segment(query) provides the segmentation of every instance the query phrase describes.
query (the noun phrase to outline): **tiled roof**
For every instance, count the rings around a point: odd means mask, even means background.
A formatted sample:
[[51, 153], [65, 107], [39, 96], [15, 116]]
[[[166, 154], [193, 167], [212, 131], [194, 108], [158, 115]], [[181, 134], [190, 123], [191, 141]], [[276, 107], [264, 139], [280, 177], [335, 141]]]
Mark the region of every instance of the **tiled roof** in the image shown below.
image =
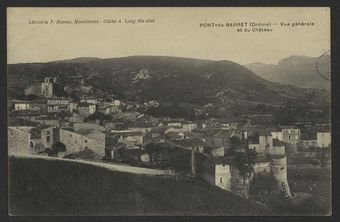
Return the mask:
[[202, 146], [204, 145], [204, 141], [200, 140], [202, 139], [196, 138], [190, 138], [190, 139], [174, 140], [170, 141], [173, 143], [181, 146], [188, 147], [198, 146]]
[[8, 121], [8, 125], [11, 126], [38, 126], [38, 123], [31, 121], [19, 118], [9, 118]]
[[284, 142], [280, 141], [277, 139], [273, 139], [273, 146], [285, 146], [286, 144]]

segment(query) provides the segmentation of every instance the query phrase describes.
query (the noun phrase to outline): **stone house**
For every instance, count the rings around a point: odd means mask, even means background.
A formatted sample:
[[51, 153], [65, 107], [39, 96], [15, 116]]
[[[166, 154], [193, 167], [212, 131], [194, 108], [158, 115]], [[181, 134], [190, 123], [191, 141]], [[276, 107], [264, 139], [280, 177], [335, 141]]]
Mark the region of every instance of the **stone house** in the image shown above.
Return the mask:
[[188, 138], [190, 139], [174, 140], [166, 140], [165, 142], [167, 146], [172, 147], [176, 147], [188, 150], [193, 150], [197, 152], [203, 153], [204, 149], [204, 141], [198, 138]]
[[317, 146], [323, 148], [330, 146], [331, 142], [331, 133], [329, 132], [317, 132]]
[[15, 100], [11, 100], [11, 101], [14, 106], [14, 110], [24, 110], [40, 112], [44, 112], [46, 110], [46, 106], [45, 102], [41, 100], [37, 101], [33, 101]]
[[143, 137], [144, 137], [143, 133], [139, 132], [133, 132], [129, 131], [128, 132], [112, 133], [119, 138], [119, 142], [127, 144], [129, 144], [129, 147], [133, 147], [138, 146], [138, 147], [143, 145]]
[[8, 153], [19, 153], [23, 154], [32, 152], [31, 151], [30, 146], [31, 139], [31, 135], [30, 131], [32, 127], [19, 127], [9, 126], [8, 129]]
[[84, 122], [84, 116], [81, 115], [75, 112], [74, 113], [73, 111], [72, 116], [71, 115], [68, 119], [69, 122], [76, 123], [80, 123]]
[[66, 129], [60, 129], [60, 142], [62, 142], [66, 147], [66, 151], [65, 155], [81, 151], [82, 150], [89, 149], [91, 150], [99, 156], [104, 158], [105, 152], [105, 134], [99, 131], [100, 130], [86, 129], [81, 129], [76, 132]]
[[257, 153], [261, 154], [280, 155], [285, 155], [285, 143], [277, 139], [273, 139], [271, 133], [263, 131], [258, 132], [258, 131], [248, 136], [248, 148], [250, 149], [254, 149]]
[[78, 114], [83, 116], [86, 117], [87, 117], [95, 113], [96, 111], [96, 106], [95, 104], [85, 103], [81, 103], [79, 104], [78, 105], [78, 109], [77, 107]]
[[68, 108], [71, 113], [73, 112], [77, 112], [78, 108], [78, 103], [76, 102], [71, 102], [68, 104]]
[[68, 109], [68, 105], [60, 104], [57, 104], [53, 105], [47, 105], [47, 112], [49, 113], [62, 112], [66, 112], [70, 109]]
[[230, 148], [230, 141], [231, 133], [233, 133], [229, 130], [221, 129], [209, 129], [203, 138], [205, 139], [206, 145], [207, 146], [220, 148], [218, 147], [224, 147], [226, 153]]
[[31, 148], [35, 150], [35, 151], [42, 152], [47, 148], [52, 148], [52, 147], [55, 143], [59, 141], [59, 133], [58, 129], [53, 126], [43, 125], [39, 126], [31, 129], [31, 139], [30, 143]]
[[282, 129], [282, 141], [291, 144], [297, 144], [300, 140], [300, 129], [291, 127], [284, 127], [286, 128]]

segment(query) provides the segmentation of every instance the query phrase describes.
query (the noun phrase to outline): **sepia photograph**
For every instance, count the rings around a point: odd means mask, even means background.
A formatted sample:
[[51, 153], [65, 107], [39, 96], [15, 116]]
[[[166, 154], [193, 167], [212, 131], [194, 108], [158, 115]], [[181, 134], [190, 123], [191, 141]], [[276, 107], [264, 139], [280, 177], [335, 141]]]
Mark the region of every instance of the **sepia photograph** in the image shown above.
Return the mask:
[[7, 107], [8, 163], [8, 215], [14, 216], [332, 216], [331, 73], [331, 8], [324, 7], [101, 7], [7, 7]]

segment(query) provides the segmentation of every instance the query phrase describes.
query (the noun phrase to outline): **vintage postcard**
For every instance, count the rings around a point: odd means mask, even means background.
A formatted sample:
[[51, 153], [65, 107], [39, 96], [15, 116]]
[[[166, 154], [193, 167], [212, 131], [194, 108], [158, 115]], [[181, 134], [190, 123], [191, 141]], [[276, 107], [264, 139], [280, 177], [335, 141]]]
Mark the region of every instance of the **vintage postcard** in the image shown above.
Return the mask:
[[13, 216], [65, 215], [80, 216], [155, 215], [168, 216], [183, 215], [222, 216], [319, 215], [328, 216], [332, 214], [331, 181], [331, 94], [330, 7], [196, 7], [174, 8], [156, 7], [130, 8], [126, 7], [90, 8], [7, 7], [8, 108], [9, 214]]

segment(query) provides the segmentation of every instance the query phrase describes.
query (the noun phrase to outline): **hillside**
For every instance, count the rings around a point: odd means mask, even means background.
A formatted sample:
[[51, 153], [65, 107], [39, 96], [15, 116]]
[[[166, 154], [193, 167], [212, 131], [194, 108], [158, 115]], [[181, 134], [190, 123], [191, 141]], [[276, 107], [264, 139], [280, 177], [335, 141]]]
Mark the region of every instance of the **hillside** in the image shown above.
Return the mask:
[[193, 180], [185, 180], [177, 181], [173, 178], [144, 176], [110, 171], [92, 166], [69, 162], [51, 161], [39, 159], [17, 159], [12, 156], [9, 160], [9, 209], [10, 215], [124, 215], [269, 215], [268, 211], [258, 204], [211, 186], [201, 181]]
[[300, 87], [311, 88], [316, 88], [325, 89], [330, 91], [330, 82], [322, 78], [318, 73], [316, 67], [316, 63], [318, 62], [319, 58], [308, 57], [304, 56], [293, 56], [285, 58], [279, 61], [277, 65], [269, 64], [257, 63], [253, 63], [246, 65], [246, 67], [261, 77], [267, 80], [283, 84], [287, 84]]
[[62, 84], [68, 87], [69, 93], [86, 87], [92, 94], [111, 93], [121, 98], [132, 100], [153, 99], [164, 101], [175, 101], [203, 105], [210, 103], [220, 103], [224, 106], [245, 102], [263, 102], [276, 104], [292, 100], [306, 100], [311, 93], [318, 93], [312, 100], [318, 103], [327, 100], [327, 92], [305, 89], [272, 83], [259, 77], [251, 71], [243, 66], [230, 61], [214, 61], [175, 57], [153, 56], [134, 56], [108, 59], [90, 58], [81, 58], [45, 63], [13, 64], [8, 66], [8, 87], [25, 87], [48, 76], [59, 76]]

